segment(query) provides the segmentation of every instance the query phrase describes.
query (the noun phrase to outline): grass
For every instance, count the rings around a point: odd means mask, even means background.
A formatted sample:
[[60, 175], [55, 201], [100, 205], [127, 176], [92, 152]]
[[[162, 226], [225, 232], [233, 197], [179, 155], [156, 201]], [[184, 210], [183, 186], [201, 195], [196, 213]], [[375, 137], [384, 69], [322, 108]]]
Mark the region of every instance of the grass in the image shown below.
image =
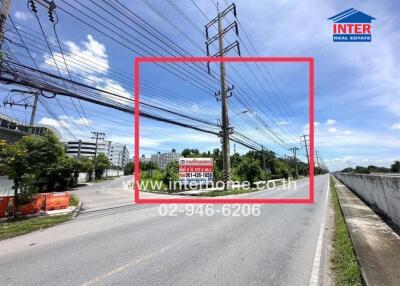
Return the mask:
[[334, 209], [335, 211], [335, 228], [333, 236], [333, 249], [332, 260], [333, 266], [336, 276], [336, 285], [362, 285], [361, 273], [350, 236], [344, 218], [336, 191], [333, 177], [330, 180], [330, 189], [332, 193]]
[[70, 201], [69, 206], [77, 206], [80, 200], [79, 199], [77, 196], [72, 194], [70, 198]]
[[47, 228], [66, 221], [70, 220], [72, 216], [70, 213], [65, 215], [61, 215], [46, 217], [22, 218], [17, 218], [0, 224], [0, 240], [1, 240], [21, 235], [38, 230]]

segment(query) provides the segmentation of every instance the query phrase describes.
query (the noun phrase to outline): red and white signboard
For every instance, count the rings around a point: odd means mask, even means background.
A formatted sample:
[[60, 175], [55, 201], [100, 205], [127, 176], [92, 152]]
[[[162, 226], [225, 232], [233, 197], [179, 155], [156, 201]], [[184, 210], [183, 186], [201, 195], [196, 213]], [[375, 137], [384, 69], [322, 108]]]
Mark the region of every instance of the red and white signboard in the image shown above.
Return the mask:
[[213, 181], [213, 172], [214, 168], [213, 163], [213, 158], [179, 158], [179, 179], [182, 184], [189, 184], [193, 183], [202, 184], [206, 184]]

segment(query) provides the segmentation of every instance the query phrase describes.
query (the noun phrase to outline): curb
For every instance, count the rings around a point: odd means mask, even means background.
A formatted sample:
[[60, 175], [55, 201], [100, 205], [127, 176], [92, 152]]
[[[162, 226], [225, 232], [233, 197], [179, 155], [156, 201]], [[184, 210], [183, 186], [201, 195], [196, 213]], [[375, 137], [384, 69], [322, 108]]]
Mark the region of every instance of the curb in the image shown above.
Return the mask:
[[74, 211], [73, 212], [71, 219], [74, 219], [79, 213], [81, 209], [82, 203], [80, 200]]

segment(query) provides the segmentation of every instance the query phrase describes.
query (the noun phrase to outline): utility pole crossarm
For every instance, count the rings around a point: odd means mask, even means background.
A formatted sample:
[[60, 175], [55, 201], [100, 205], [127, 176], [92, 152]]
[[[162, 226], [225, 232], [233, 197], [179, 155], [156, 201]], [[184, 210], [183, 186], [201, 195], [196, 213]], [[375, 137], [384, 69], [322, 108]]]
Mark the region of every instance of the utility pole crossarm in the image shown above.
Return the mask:
[[[229, 126], [228, 103], [228, 94], [234, 87], [227, 87], [225, 63], [222, 61], [219, 63], [220, 67], [220, 82], [221, 88], [219, 92], [214, 95], [220, 96], [221, 106], [221, 129], [220, 133], [223, 153], [223, 167], [224, 189], [226, 190], [230, 188], [230, 184], [231, 176], [230, 171], [231, 167], [230, 162], [230, 157], [229, 136], [232, 131], [231, 127]], [[213, 56], [223, 57], [230, 50], [236, 46], [240, 54], [239, 44], [238, 41], [225, 47], [224, 44], [224, 38], [227, 33], [235, 27], [236, 35], [238, 35], [238, 29], [236, 21], [235, 21], [223, 29], [222, 20], [228, 13], [232, 11], [236, 19], [236, 8], [234, 4], [232, 4], [220, 13], [219, 10], [217, 16], [205, 25], [206, 35], [206, 45], [207, 55], [210, 56], [209, 46], [213, 43], [218, 40], [218, 52]], [[218, 33], [210, 38], [209, 35], [209, 28], [215, 24], [217, 24]], [[210, 63], [207, 63], [208, 72], [210, 75]]]

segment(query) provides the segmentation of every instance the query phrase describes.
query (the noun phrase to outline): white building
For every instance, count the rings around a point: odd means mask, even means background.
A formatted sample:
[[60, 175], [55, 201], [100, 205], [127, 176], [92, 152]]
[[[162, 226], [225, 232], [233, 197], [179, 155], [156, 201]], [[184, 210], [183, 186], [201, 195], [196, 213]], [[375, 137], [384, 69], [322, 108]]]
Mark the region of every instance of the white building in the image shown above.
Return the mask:
[[112, 143], [110, 146], [108, 156], [113, 166], [119, 167], [123, 167], [124, 166], [128, 163], [130, 159], [130, 155], [126, 145], [125, 145], [118, 143]]
[[[101, 154], [105, 154], [109, 159], [113, 167], [119, 167], [123, 168], [129, 160], [130, 155], [128, 150], [125, 145], [117, 143], [113, 143], [110, 141], [99, 141], [97, 145], [97, 155]], [[94, 158], [96, 150], [96, 145], [95, 141], [89, 141], [75, 140], [65, 142], [66, 148], [66, 152], [69, 156], [76, 157], [81, 157]]]
[[[96, 143], [93, 141], [89, 141], [76, 140], [72, 141], [69, 141], [65, 142], [66, 148], [66, 152], [69, 156], [76, 157], [85, 157], [92, 158], [95, 156], [96, 148]], [[98, 142], [97, 149], [97, 154], [104, 154], [108, 156], [108, 151], [109, 147], [107, 143], [102, 141]]]
[[160, 169], [165, 169], [165, 168], [169, 163], [174, 161], [178, 161], [181, 156], [181, 154], [180, 153], [176, 153], [176, 152], [173, 148], [172, 152], [164, 153], [157, 152], [159, 153], [152, 155], [151, 156], [151, 161], [155, 163], [159, 166]]

